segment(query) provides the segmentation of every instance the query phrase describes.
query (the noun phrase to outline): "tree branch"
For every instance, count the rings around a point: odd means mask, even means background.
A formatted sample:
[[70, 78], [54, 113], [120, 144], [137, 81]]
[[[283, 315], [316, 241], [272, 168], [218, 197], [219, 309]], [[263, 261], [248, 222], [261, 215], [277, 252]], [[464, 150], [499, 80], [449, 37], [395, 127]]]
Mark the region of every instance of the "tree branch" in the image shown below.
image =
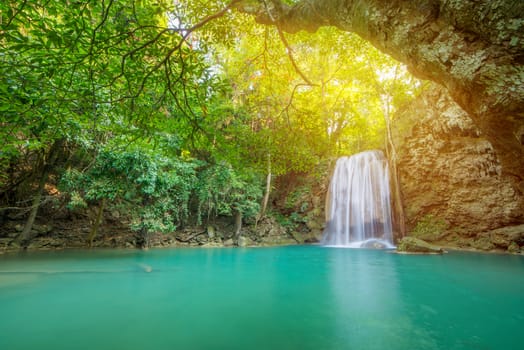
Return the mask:
[[286, 51], [291, 63], [295, 70], [300, 76], [307, 84], [312, 86], [314, 85], [304, 74], [299, 68], [293, 56], [293, 51], [279, 26], [277, 26], [278, 33], [281, 40], [286, 48]]
[[[8, 29], [8, 28], [18, 15], [19, 14], [22, 12], [27, 3], [27, 0], [24, 0], [20, 5], [13, 13], [11, 17], [10, 17], [5, 25], [5, 28]], [[1, 24], [1, 18], [0, 20], [0, 26]], [[0, 34], [2, 34], [1, 32]]]

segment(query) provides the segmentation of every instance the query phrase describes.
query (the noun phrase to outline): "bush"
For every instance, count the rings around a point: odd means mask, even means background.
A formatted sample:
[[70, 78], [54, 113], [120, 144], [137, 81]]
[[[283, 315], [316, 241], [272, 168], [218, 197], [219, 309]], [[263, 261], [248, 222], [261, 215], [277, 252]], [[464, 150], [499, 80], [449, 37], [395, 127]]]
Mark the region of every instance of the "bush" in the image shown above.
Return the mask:
[[241, 175], [227, 163], [223, 162], [216, 164], [208, 165], [199, 172], [198, 177], [198, 181], [195, 192], [198, 203], [197, 218], [200, 224], [203, 218], [207, 220], [212, 217], [221, 215], [226, 216], [233, 216], [236, 212], [240, 212], [243, 218], [251, 218], [256, 216], [260, 209], [260, 202], [262, 195], [261, 182], [257, 175], [244, 169]]
[[69, 207], [73, 209], [86, 207], [90, 204], [95, 205], [102, 200], [108, 200], [108, 207], [115, 206], [128, 212], [132, 220], [131, 228], [138, 231], [150, 231], [169, 232], [175, 230], [189, 215], [189, 203], [193, 189], [196, 183], [195, 162], [164, 157], [142, 150], [127, 151], [117, 153], [107, 150], [101, 152], [96, 158], [92, 166], [83, 172], [73, 169], [66, 171], [61, 180], [60, 184], [61, 190], [70, 193]]

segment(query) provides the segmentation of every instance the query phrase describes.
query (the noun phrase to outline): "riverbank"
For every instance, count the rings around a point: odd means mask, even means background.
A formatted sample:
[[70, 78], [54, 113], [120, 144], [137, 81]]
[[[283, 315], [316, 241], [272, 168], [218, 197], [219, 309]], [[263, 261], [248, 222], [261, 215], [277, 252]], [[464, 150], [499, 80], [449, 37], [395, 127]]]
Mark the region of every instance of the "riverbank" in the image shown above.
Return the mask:
[[272, 218], [265, 218], [256, 224], [248, 224], [244, 225], [239, 235], [235, 237], [234, 224], [228, 220], [218, 220], [205, 226], [196, 226], [186, 227], [171, 233], [161, 233], [153, 232], [144, 237], [140, 233], [130, 230], [129, 226], [117, 221], [108, 222], [100, 228], [100, 233], [90, 242], [89, 236], [91, 228], [89, 221], [81, 219], [49, 222], [36, 224], [33, 228], [33, 238], [25, 248], [16, 242], [16, 238], [23, 228], [21, 222], [13, 221], [5, 223], [0, 229], [0, 253], [18, 251], [22, 249], [33, 251], [44, 250], [79, 249], [88, 248], [123, 248], [130, 249], [180, 247], [233, 247], [290, 245], [294, 244], [315, 243], [319, 239], [313, 234], [301, 234], [297, 232], [291, 232]]
[[[137, 243], [141, 239], [136, 232], [120, 227], [105, 228], [104, 232], [109, 232], [95, 238], [90, 246], [87, 239], [86, 227], [72, 227], [49, 230], [49, 226], [35, 226], [41, 233], [34, 238], [27, 247], [23, 248], [16, 244], [14, 234], [6, 236], [0, 236], [0, 254], [18, 252], [22, 250], [33, 251], [42, 251], [92, 248], [97, 249], [116, 249], [173, 248], [196, 247], [208, 248], [213, 247], [263, 247], [306, 244], [318, 244], [318, 239], [311, 235], [300, 235], [296, 233], [289, 233], [276, 223], [268, 220], [259, 224], [257, 228], [248, 226], [244, 229], [239, 237], [235, 238], [232, 233], [223, 226], [210, 225], [206, 227], [193, 227], [167, 234], [153, 233], [149, 235], [147, 247], [142, 247]], [[469, 240], [452, 241], [446, 240], [431, 243], [447, 251], [454, 251], [484, 253], [524, 255], [524, 249], [510, 249], [488, 243], [481, 245], [473, 238]]]
[[[239, 235], [235, 236], [235, 224], [230, 217], [219, 217], [206, 225], [187, 226], [170, 233], [149, 233], [145, 238], [139, 233], [130, 229], [130, 225], [123, 216], [119, 216], [108, 213], [96, 236], [90, 241], [92, 226], [91, 222], [87, 216], [69, 215], [65, 211], [61, 214], [54, 211], [40, 218], [33, 227], [32, 239], [25, 249], [30, 251], [95, 248], [122, 248], [126, 249], [188, 247], [224, 247], [269, 246], [318, 243], [322, 235], [323, 224], [314, 217], [301, 226], [285, 226], [272, 217], [267, 217], [257, 222], [245, 222]], [[514, 225], [466, 236], [447, 231], [436, 235], [434, 230], [425, 230], [411, 235], [448, 250], [520, 254], [524, 254], [524, 225]], [[0, 253], [21, 251], [22, 247], [16, 242], [16, 238], [23, 229], [24, 220], [3, 220], [0, 226]]]

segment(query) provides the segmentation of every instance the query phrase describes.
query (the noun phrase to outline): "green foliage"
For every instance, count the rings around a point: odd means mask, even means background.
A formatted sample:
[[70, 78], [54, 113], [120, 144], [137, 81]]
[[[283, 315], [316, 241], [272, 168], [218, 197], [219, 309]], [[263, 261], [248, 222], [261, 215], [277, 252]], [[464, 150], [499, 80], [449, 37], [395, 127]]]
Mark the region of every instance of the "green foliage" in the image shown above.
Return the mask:
[[142, 230], [164, 232], [170, 232], [188, 220], [191, 213], [191, 203], [197, 203], [197, 221], [201, 223], [203, 216], [207, 219], [216, 216], [233, 216], [236, 211], [240, 212], [244, 218], [252, 218], [258, 213], [260, 200], [262, 195], [261, 180], [253, 173], [239, 173], [226, 163], [210, 164], [189, 158], [161, 156], [143, 149], [130, 150], [115, 152], [108, 150], [101, 151], [89, 169], [83, 172], [73, 169], [66, 171], [61, 179], [60, 190], [70, 194], [68, 206], [73, 209], [86, 207], [104, 199], [110, 200], [107, 205], [129, 213], [132, 228], [138, 231]]
[[307, 223], [307, 218], [301, 213], [293, 211], [288, 215], [284, 215], [278, 212], [274, 212], [271, 214], [282, 227], [289, 231], [293, 231], [297, 229], [299, 225]]
[[73, 169], [66, 171], [61, 181], [61, 190], [71, 193], [69, 207], [84, 207], [90, 202], [96, 202], [106, 198], [112, 206], [124, 207], [131, 217], [133, 229], [138, 230], [146, 229], [152, 231], [168, 232], [173, 230], [187, 219], [189, 212], [189, 205], [192, 191], [196, 182], [195, 162], [188, 162], [175, 158], [169, 158], [146, 152], [143, 148], [131, 151], [125, 151], [116, 153], [106, 149], [98, 155], [94, 163], [88, 170], [83, 172]]
[[198, 219], [200, 223], [203, 217], [209, 218], [216, 215], [232, 216], [236, 212], [240, 212], [244, 218], [252, 218], [259, 212], [262, 193], [261, 181], [254, 173], [250, 173], [246, 171], [240, 173], [234, 170], [229, 164], [221, 162], [217, 164], [209, 165], [199, 172], [199, 180], [197, 185], [196, 196], [198, 199]]
[[291, 217], [278, 212], [272, 212], [270, 216], [274, 217], [278, 224], [286, 229], [286, 230], [291, 231], [295, 229], [297, 225], [296, 224], [291, 218]]
[[308, 208], [309, 204], [307, 200], [311, 191], [310, 185], [303, 185], [301, 186], [297, 186], [286, 198], [285, 208], [288, 209], [298, 208], [300, 212], [305, 212]]
[[[315, 34], [288, 36], [293, 56], [301, 71], [312, 83], [305, 82], [292, 65], [285, 46], [274, 28], [259, 26], [249, 17], [230, 11], [211, 21], [206, 20], [229, 5], [229, 1], [78, 1], [40, 0], [19, 2], [9, 0], [0, 2], [0, 145], [0, 194], [33, 185], [19, 180], [35, 181], [47, 163], [51, 148], [59, 141], [63, 146], [53, 170], [70, 208], [90, 208], [104, 201], [109, 209], [118, 208], [128, 213], [133, 228], [140, 231], [171, 231], [194, 216], [199, 223], [217, 215], [232, 216], [239, 211], [245, 219], [258, 215], [266, 172], [279, 176], [294, 173], [318, 175], [317, 166], [333, 156], [351, 153], [370, 147], [381, 147], [383, 143], [383, 96], [387, 95], [391, 109], [413, 96], [417, 89], [402, 68], [356, 37], [325, 27]], [[291, 226], [301, 223], [310, 203], [299, 199], [307, 195], [307, 188], [296, 189], [286, 205], [292, 213], [287, 220]]]
[[322, 28], [315, 33], [299, 34], [287, 37], [295, 61], [303, 76], [307, 77], [308, 83], [297, 73], [288, 56], [289, 48], [285, 47], [275, 29], [253, 25], [238, 34], [237, 45], [216, 51], [223, 75], [232, 83], [231, 99], [235, 105], [249, 111], [248, 115], [232, 122], [233, 127], [225, 131], [236, 146], [250, 151], [244, 153], [263, 169], [263, 161], [268, 153], [272, 155], [272, 169], [274, 174], [283, 175], [289, 172], [309, 173], [324, 159], [384, 146], [385, 124], [385, 115], [389, 116], [399, 106], [417, 94], [419, 85], [402, 66], [354, 35], [340, 32], [333, 28]]
[[441, 238], [448, 226], [446, 222], [442, 219], [436, 217], [430, 214], [424, 216], [419, 220], [414, 228], [411, 232], [412, 236], [426, 240], [431, 241]]

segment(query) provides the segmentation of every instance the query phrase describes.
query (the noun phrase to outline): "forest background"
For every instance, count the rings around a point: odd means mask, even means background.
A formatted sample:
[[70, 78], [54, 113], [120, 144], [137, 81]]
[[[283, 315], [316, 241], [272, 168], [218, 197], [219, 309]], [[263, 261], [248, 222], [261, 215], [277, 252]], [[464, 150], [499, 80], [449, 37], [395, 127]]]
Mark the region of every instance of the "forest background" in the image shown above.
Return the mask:
[[235, 223], [234, 232], [238, 236], [243, 222], [255, 225], [268, 215], [289, 229], [305, 222], [308, 202], [297, 201], [301, 194], [325, 190], [333, 162], [338, 157], [369, 149], [394, 150], [388, 142], [388, 125], [400, 107], [417, 96], [425, 85], [410, 75], [405, 67], [353, 34], [325, 26], [314, 33], [286, 34], [276, 27], [258, 25], [252, 17], [231, 9], [231, 3], [219, 1], [50, 1], [8, 1], [0, 3], [0, 140], [0, 223], [20, 220], [16, 244], [27, 245], [35, 235], [35, 221], [59, 213], [88, 218], [90, 225], [85, 244], [93, 244], [107, 213], [120, 213], [120, 220], [140, 238], [136, 245], [147, 245], [150, 233], [176, 231], [188, 226], [206, 226], [218, 218], [228, 218]]

